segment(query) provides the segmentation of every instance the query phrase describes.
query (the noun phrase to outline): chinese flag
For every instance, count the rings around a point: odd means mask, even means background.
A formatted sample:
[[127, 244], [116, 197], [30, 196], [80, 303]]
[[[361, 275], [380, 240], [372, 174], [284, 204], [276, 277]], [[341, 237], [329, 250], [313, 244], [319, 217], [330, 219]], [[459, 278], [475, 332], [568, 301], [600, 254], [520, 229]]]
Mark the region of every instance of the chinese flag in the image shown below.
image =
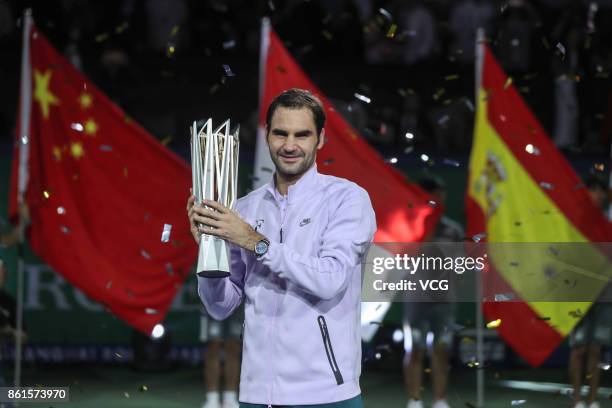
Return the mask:
[[[482, 43], [483, 57], [474, 138], [470, 161], [466, 203], [469, 236], [485, 233], [489, 242], [534, 243], [523, 248], [533, 255], [538, 247], [537, 243], [590, 243], [610, 241], [610, 226], [603, 213], [590, 199], [579, 178], [554, 145], [503, 71], [486, 45]], [[483, 307], [487, 320], [501, 319], [501, 324], [497, 330], [507, 343], [534, 367], [541, 364], [578, 323], [580, 317], [575, 311], [586, 312], [604, 287], [605, 279], [591, 286], [579, 302], [561, 302], [541, 301], [530, 293], [544, 293], [554, 285], [540, 267], [541, 258], [524, 253], [516, 256], [530, 271], [492, 260], [484, 280], [497, 283], [518, 296], [515, 302], [484, 302]], [[580, 251], [595, 263], [607, 264], [602, 254], [590, 245], [583, 245]], [[569, 271], [559, 270], [560, 281], [570, 278]]]
[[[37, 255], [70, 282], [133, 327], [147, 333], [164, 318], [169, 306], [195, 259], [196, 249], [191, 237], [185, 208], [191, 182], [190, 169], [182, 160], [162, 145], [124, 113], [56, 51], [33, 25], [28, 35], [29, 53], [25, 56], [25, 89], [31, 89], [20, 96], [29, 110], [29, 123], [20, 123], [14, 157], [9, 208], [11, 217], [16, 215], [19, 177], [27, 183], [24, 198], [29, 206], [32, 220], [28, 238], [30, 246]], [[171, 225], [170, 240], [165, 244], [161, 239], [165, 223]]]
[[[262, 36], [262, 83], [259, 119], [260, 135], [262, 135], [265, 121], [266, 110], [273, 98], [285, 90], [292, 88], [299, 88], [309, 90], [318, 96], [324, 105], [327, 118], [325, 126], [326, 144], [317, 154], [318, 172], [344, 178], [353, 181], [368, 191], [376, 215], [378, 229], [374, 238], [374, 242], [421, 242], [434, 227], [442, 211], [442, 205], [430, 206], [431, 197], [418, 186], [407, 181], [404, 175], [384, 161], [380, 156], [351, 126], [334, 108], [324, 95], [308, 77], [286, 49], [273, 29], [264, 20]], [[258, 142], [258, 153], [269, 157], [263, 136], [260, 136]], [[261, 169], [256, 169], [256, 173], [262, 174]]]

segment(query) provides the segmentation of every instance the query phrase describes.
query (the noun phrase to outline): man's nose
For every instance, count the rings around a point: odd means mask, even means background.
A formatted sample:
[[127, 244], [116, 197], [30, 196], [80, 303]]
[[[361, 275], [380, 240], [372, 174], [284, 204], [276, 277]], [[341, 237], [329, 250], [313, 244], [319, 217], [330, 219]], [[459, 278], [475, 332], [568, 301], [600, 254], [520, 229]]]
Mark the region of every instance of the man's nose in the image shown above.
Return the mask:
[[284, 150], [289, 151], [294, 151], [297, 147], [296, 141], [294, 137], [292, 136], [288, 136], [290, 137], [287, 137], [283, 146]]

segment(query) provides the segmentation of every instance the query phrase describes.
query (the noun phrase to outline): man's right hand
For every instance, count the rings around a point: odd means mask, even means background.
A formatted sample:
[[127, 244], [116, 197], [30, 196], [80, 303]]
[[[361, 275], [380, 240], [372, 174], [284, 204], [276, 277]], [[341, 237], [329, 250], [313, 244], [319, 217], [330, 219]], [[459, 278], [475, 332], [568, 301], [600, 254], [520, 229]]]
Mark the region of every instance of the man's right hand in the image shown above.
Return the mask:
[[195, 203], [195, 196], [191, 195], [187, 202], [187, 210], [190, 226], [190, 230], [194, 239], [197, 245], [198, 243], [199, 245], [201, 233], [198, 230], [198, 222], [194, 219], [195, 215], [194, 207]]

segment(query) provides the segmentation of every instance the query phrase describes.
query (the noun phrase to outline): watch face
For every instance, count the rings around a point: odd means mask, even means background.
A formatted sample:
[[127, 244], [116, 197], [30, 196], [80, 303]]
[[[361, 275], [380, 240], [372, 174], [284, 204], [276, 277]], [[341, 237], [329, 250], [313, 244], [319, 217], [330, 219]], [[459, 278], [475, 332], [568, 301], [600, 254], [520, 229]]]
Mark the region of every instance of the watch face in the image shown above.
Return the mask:
[[261, 255], [265, 253], [268, 247], [267, 243], [263, 241], [261, 241], [257, 243], [255, 247], [255, 252], [257, 255]]

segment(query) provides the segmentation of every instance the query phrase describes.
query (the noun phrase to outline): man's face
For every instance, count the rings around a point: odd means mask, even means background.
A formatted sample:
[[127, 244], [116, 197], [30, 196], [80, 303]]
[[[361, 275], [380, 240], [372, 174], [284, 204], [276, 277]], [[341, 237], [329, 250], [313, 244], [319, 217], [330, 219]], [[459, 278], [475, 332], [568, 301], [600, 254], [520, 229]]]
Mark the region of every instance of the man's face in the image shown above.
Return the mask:
[[282, 107], [278, 107], [272, 116], [270, 126], [267, 130], [267, 140], [272, 160], [276, 167], [276, 171], [282, 176], [289, 178], [302, 175], [312, 166], [316, 158], [316, 151], [324, 145], [324, 133], [322, 129], [320, 137], [317, 137], [316, 127], [313, 115], [310, 109], [306, 108], [293, 109]]

